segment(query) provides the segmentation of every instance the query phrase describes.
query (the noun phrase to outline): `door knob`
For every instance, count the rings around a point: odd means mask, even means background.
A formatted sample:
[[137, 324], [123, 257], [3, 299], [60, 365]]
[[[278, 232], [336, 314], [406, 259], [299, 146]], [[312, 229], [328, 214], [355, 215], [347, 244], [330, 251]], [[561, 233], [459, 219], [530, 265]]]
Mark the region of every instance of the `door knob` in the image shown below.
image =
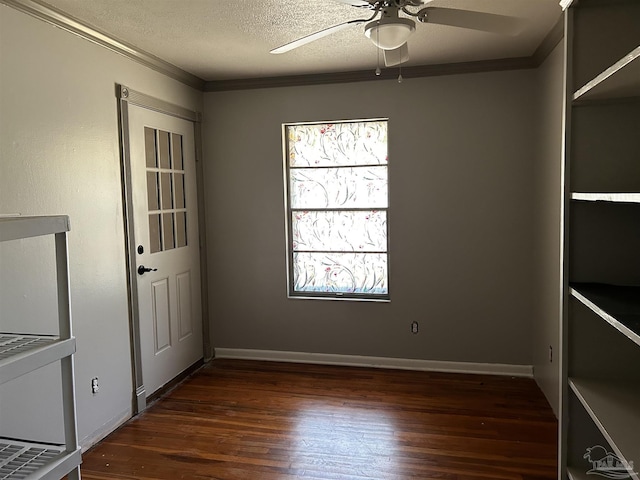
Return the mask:
[[157, 268], [147, 268], [143, 266], [145, 265], [140, 265], [137, 270], [137, 271], [139, 275], [143, 275], [144, 273], [153, 271], [157, 271]]

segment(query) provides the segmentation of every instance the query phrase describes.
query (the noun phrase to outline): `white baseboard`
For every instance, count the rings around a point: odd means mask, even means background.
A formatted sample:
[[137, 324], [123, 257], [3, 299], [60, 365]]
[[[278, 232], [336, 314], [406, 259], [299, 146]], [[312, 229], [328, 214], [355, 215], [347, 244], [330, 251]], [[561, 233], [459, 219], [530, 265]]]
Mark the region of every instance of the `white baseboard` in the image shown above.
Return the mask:
[[264, 350], [221, 348], [215, 348], [215, 358], [255, 360], [318, 364], [370, 367], [380, 368], [459, 373], [501, 375], [533, 378], [533, 367], [529, 365], [519, 365], [444, 361], [382, 357], [297, 352]]
[[80, 440], [80, 446], [83, 453], [91, 447], [99, 442], [131, 418], [133, 414], [131, 407], [111, 419], [104, 424], [97, 430]]

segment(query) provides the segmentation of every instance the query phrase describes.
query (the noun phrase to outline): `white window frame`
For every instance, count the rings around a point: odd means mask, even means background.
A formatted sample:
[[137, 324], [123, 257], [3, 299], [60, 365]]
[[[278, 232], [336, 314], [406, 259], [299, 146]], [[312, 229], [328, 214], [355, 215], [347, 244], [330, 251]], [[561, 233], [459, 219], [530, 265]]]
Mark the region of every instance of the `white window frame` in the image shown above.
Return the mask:
[[[387, 122], [387, 135], [389, 128], [389, 118], [368, 118], [366, 119], [342, 120], [307, 122], [300, 122], [286, 123], [282, 125], [283, 150], [284, 156], [283, 162], [286, 226], [285, 234], [287, 246], [287, 286], [289, 298], [304, 299], [322, 299], [389, 302], [391, 289], [390, 284], [390, 269], [389, 214], [390, 208], [389, 163], [381, 164], [374, 166], [384, 166], [387, 171], [387, 207], [343, 208], [315, 208], [295, 209], [291, 207], [290, 184], [291, 186], [289, 155], [288, 127], [304, 125], [318, 125], [373, 122]], [[386, 277], [387, 293], [383, 294], [346, 292], [300, 291], [295, 291], [294, 276], [294, 256], [292, 215], [296, 210], [305, 211], [367, 211], [371, 210], [386, 211], [386, 252], [365, 252], [369, 253], [377, 253], [386, 255], [387, 265]], [[353, 253], [348, 251], [342, 252], [337, 251], [333, 253]], [[351, 166], [339, 166], [338, 168], [351, 168]], [[387, 152], [388, 150], [388, 136], [387, 138]]]

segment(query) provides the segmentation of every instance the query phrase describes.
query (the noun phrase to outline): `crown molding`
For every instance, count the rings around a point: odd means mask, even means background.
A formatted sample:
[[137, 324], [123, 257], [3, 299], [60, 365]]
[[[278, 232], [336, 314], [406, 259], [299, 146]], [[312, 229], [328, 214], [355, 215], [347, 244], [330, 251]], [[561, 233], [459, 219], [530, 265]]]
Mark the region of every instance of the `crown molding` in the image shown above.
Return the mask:
[[536, 68], [540, 66], [563, 38], [564, 38], [564, 15], [560, 15], [557, 22], [552, 28], [531, 57]]
[[[205, 83], [204, 92], [213, 92], [235, 90], [315, 85], [396, 79], [400, 72], [398, 67], [383, 69], [380, 75], [376, 76], [373, 70], [328, 73], [271, 77], [209, 81]], [[513, 58], [446, 64], [427, 65], [408, 67], [402, 67], [401, 72], [404, 79], [435, 76], [496, 71], [525, 69], [537, 67], [532, 57], [519, 57]]]
[[188, 85], [202, 91], [205, 84], [204, 80], [178, 67], [136, 47], [123, 41], [116, 39], [107, 33], [90, 26], [64, 12], [37, 0], [0, 0], [1, 3], [55, 26], [112, 51]]

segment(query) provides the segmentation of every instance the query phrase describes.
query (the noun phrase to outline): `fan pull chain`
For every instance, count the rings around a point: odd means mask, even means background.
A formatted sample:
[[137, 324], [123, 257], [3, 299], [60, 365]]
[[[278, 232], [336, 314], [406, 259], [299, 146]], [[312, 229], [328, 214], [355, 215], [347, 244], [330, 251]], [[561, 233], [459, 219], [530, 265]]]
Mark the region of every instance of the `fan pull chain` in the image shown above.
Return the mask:
[[[376, 77], [381, 75], [380, 60], [380, 49], [377, 45], [376, 47], [377, 57], [377, 66], [375, 72]], [[379, 45], [379, 29], [377, 29], [376, 31], [377, 41]], [[378, 23], [379, 25], [379, 20]]]
[[402, 83], [403, 82], [402, 71], [402, 67], [400, 64], [399, 69], [398, 83]]

